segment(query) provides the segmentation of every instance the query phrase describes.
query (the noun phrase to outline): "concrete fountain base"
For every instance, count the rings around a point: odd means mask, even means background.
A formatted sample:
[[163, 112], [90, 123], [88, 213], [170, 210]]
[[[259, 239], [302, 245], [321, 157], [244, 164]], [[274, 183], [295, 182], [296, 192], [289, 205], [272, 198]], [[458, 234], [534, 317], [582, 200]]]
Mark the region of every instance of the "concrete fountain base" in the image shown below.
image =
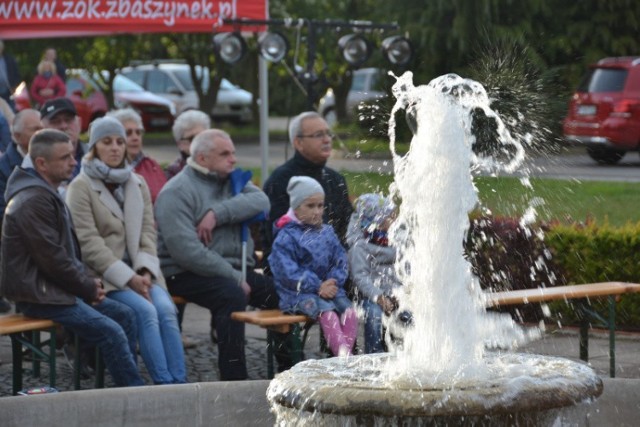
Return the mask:
[[280, 375], [272, 381], [267, 393], [268, 399], [280, 425], [454, 425], [461, 423], [468, 425], [552, 425], [558, 417], [560, 408], [592, 401], [603, 392], [602, 380], [586, 365], [561, 358], [518, 354], [504, 354], [486, 356], [487, 376], [482, 380], [448, 380], [438, 384], [419, 376], [385, 380], [381, 374], [386, 362], [393, 359], [387, 355], [363, 356], [306, 361]]
[[[265, 392], [271, 383], [267, 380], [239, 382], [217, 382], [95, 390], [74, 391], [30, 397], [0, 397], [1, 426], [6, 427], [21, 427], [42, 424], [44, 420], [48, 426], [82, 427], [89, 423], [93, 426], [119, 426], [152, 427], [187, 426], [200, 427], [216, 425], [222, 426], [229, 425], [236, 427], [273, 426], [276, 418], [270, 411]], [[640, 379], [617, 379], [603, 378], [604, 392], [594, 403], [563, 408], [560, 412], [561, 425], [612, 427], [636, 426], [640, 407]]]

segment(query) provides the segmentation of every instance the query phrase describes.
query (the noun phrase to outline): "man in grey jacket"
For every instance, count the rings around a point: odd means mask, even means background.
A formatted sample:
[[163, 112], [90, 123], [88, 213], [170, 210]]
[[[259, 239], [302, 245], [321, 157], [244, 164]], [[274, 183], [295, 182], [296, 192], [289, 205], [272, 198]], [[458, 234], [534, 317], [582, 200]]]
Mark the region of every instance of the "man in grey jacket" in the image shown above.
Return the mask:
[[75, 333], [83, 340], [100, 348], [105, 364], [117, 386], [144, 385], [135, 361], [135, 345], [137, 334], [135, 315], [127, 306], [107, 298], [100, 280], [90, 276], [81, 260], [80, 249], [67, 208], [57, 191], [60, 184], [70, 178], [76, 165], [73, 146], [67, 134], [56, 130], [46, 129], [34, 134], [29, 143], [29, 156], [34, 167], [15, 169], [9, 179], [6, 192], [7, 205], [2, 230], [0, 293], [16, 303], [16, 307], [27, 316], [54, 320]]
[[192, 142], [191, 154], [184, 169], [164, 186], [157, 198], [155, 208], [158, 231], [158, 254], [170, 293], [187, 299], [210, 310], [214, 320], [218, 338], [219, 356], [218, 361], [221, 380], [245, 380], [247, 375], [244, 347], [244, 324], [230, 319], [231, 312], [245, 310], [247, 303], [257, 308], [278, 308], [278, 300], [272, 278], [254, 272], [253, 241], [249, 236], [247, 243], [247, 277], [242, 276], [242, 223], [269, 209], [269, 197], [250, 181], [234, 196], [230, 176], [236, 164], [235, 148], [230, 136], [225, 132], [215, 128], [199, 133]]

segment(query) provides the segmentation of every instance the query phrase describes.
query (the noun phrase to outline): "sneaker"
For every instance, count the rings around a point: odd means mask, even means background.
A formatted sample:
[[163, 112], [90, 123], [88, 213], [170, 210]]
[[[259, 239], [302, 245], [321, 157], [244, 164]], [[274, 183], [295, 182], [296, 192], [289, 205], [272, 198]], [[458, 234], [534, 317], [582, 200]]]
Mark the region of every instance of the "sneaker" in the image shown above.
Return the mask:
[[12, 308], [12, 307], [11, 303], [4, 298], [2, 297], [0, 297], [0, 314], [4, 314], [10, 312]]

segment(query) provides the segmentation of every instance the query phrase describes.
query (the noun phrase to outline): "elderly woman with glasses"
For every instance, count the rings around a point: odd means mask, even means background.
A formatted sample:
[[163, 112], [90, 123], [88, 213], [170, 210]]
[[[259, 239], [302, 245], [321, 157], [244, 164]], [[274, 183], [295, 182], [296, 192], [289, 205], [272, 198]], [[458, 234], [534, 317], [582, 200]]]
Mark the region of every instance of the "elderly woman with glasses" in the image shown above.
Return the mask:
[[135, 311], [138, 328], [140, 352], [154, 384], [186, 383], [186, 371], [184, 353], [177, 318], [177, 310], [168, 292], [161, 272], [156, 248], [157, 238], [150, 192], [144, 179], [133, 172], [125, 157], [126, 132], [121, 123], [112, 117], [105, 117], [94, 120], [90, 127], [89, 151], [82, 159], [82, 171], [68, 187], [66, 198], [76, 230], [84, 263], [101, 278], [108, 297], [129, 306]]
[[130, 108], [120, 109], [108, 113], [107, 116], [115, 118], [122, 124], [125, 129], [126, 137], [126, 162], [133, 168], [134, 172], [142, 176], [145, 180], [149, 188], [151, 194], [152, 202], [155, 203], [156, 198], [162, 188], [167, 181], [166, 176], [162, 168], [156, 160], [144, 154], [143, 149], [143, 143], [144, 129], [141, 117], [136, 111]]

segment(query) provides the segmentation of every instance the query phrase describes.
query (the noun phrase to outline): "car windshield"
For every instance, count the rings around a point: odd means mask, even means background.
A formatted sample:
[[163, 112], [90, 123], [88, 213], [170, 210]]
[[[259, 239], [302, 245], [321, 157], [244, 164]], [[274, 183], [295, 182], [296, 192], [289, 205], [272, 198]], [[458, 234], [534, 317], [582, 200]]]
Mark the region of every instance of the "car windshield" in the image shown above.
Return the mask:
[[578, 88], [578, 92], [588, 92], [592, 93], [605, 92], [619, 92], [623, 90], [628, 72], [626, 69], [602, 68], [596, 68], [589, 71], [582, 81]]
[[121, 75], [116, 75], [115, 80], [114, 78], [113, 88], [115, 92], [144, 92], [145, 89], [133, 81], [128, 78]]
[[[175, 76], [180, 82], [183, 87], [186, 91], [191, 91], [195, 90], [193, 82], [191, 78], [190, 70], [188, 69], [177, 69], [175, 72]], [[208, 73], [205, 73], [202, 85], [205, 92], [208, 90], [209, 84], [209, 77]], [[200, 66], [196, 66], [196, 72], [198, 76], [202, 73], [202, 69]]]

